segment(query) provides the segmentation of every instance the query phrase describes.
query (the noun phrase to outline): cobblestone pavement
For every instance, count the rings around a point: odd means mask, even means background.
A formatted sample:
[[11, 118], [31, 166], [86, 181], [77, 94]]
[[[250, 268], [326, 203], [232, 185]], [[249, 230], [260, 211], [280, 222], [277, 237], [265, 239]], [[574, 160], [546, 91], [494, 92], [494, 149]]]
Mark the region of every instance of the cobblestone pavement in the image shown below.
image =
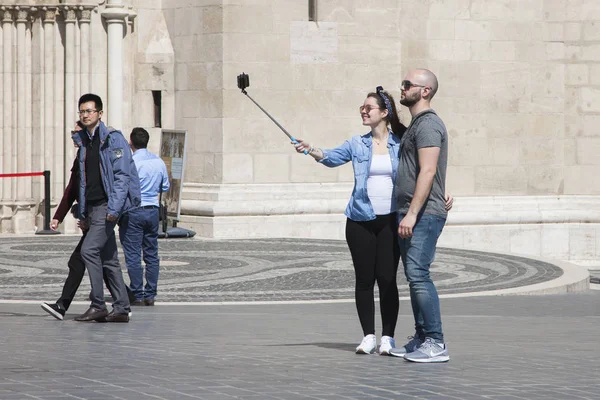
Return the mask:
[[[135, 307], [129, 324], [79, 323], [71, 320], [87, 308], [85, 301], [72, 305], [63, 322], [44, 314], [38, 304], [23, 304], [23, 300], [56, 300], [66, 273], [66, 263], [78, 237], [3, 238], [0, 247], [0, 400], [44, 399], [161, 400], [190, 399], [218, 400], [377, 399], [598, 399], [600, 362], [596, 354], [600, 324], [600, 291], [542, 296], [490, 296], [441, 299], [444, 330], [451, 357], [450, 363], [432, 365], [414, 364], [392, 357], [355, 355], [353, 350], [362, 337], [354, 303], [348, 302], [289, 304], [282, 300], [352, 300], [353, 274], [346, 245], [338, 241], [274, 240], [217, 241], [197, 240], [168, 240], [160, 242], [162, 265], [159, 301], [155, 307]], [[563, 271], [550, 264], [518, 257], [476, 252], [440, 249], [433, 274], [441, 293], [464, 293], [540, 283], [558, 277]], [[414, 328], [409, 301], [402, 300], [395, 337], [400, 347]], [[84, 300], [89, 288], [86, 281], [78, 299]], [[406, 295], [404, 279], [399, 279], [402, 295]], [[211, 303], [244, 300], [244, 304]], [[274, 300], [266, 305], [257, 301]]]
[[[31, 399], [127, 399], [282, 400], [399, 399], [485, 399], [502, 400], [533, 399], [598, 399], [600, 362], [596, 353], [600, 328], [600, 291], [584, 294], [533, 296], [495, 296], [442, 299], [444, 328], [451, 359], [447, 364], [414, 364], [392, 357], [355, 355], [353, 350], [362, 337], [353, 303], [241, 305], [163, 305], [135, 308], [130, 324], [77, 323], [71, 320], [73, 316], [85, 310], [85, 305], [75, 305], [69, 311], [66, 321], [58, 321], [47, 315], [35, 304], [0, 304], [0, 400]], [[399, 342], [411, 332], [412, 320], [409, 301], [401, 301], [396, 337]]]
[[[334, 300], [354, 298], [354, 274], [348, 249], [344, 241], [293, 240], [289, 239], [219, 241], [180, 239], [160, 240], [161, 271], [158, 302], [278, 301], [287, 300]], [[41, 300], [52, 300], [58, 297], [67, 272], [67, 261], [79, 238], [73, 236], [63, 237], [3, 238], [0, 247], [0, 299]], [[562, 270], [552, 264], [520, 257], [462, 250], [440, 249], [431, 271], [440, 294], [466, 293], [524, 286], [551, 280], [561, 276]], [[87, 275], [76, 299], [85, 302], [89, 289]], [[398, 273], [400, 296], [408, 296], [407, 286], [403, 273]]]

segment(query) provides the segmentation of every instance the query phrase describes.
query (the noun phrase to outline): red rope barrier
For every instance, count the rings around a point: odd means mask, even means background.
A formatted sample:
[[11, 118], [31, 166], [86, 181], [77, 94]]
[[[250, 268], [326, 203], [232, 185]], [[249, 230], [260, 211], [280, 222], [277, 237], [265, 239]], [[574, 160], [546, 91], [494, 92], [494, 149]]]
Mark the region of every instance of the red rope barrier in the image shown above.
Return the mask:
[[18, 177], [37, 176], [44, 176], [44, 173], [42, 172], [32, 172], [30, 173], [22, 173], [4, 174], [0, 174], [0, 178], [11, 177]]
[[50, 176], [51, 172], [48, 170], [45, 171], [41, 172], [18, 173], [0, 174], [0, 178], [22, 177], [43, 176], [44, 178], [44, 214], [44, 229], [42, 230], [36, 231], [36, 234], [56, 234], [60, 232], [54, 231], [50, 228], [50, 211], [51, 189]]

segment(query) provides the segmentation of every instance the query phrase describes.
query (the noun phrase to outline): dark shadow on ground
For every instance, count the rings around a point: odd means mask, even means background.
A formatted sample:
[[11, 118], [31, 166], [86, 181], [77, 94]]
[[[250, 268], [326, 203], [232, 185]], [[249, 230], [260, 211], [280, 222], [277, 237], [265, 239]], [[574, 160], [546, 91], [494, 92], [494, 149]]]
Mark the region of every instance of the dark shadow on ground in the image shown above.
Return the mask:
[[286, 347], [307, 346], [315, 346], [323, 348], [337, 350], [355, 352], [356, 350], [356, 344], [344, 343], [319, 342], [318, 342], [311, 343], [299, 343], [293, 344], [271, 345], [267, 346], [282, 347]]

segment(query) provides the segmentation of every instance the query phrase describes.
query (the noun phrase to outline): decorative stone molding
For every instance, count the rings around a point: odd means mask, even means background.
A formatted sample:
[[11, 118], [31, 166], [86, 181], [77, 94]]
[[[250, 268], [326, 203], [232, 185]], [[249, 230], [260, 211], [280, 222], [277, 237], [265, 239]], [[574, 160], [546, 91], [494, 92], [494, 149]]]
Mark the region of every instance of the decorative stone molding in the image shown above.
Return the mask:
[[94, 5], [58, 5], [56, 6], [44, 6], [40, 7], [39, 12], [41, 18], [44, 23], [55, 23], [57, 14], [62, 14], [66, 23], [73, 23], [77, 21], [83, 23], [91, 23], [91, 13], [98, 7]]
[[[216, 187], [220, 185], [186, 184], [183, 206], [193, 215], [214, 216], [249, 215], [276, 215], [297, 214], [301, 209], [303, 213], [313, 214], [330, 213], [343, 213], [351, 192], [351, 185], [341, 184], [318, 184], [282, 185], [276, 189], [266, 187], [267, 185], [234, 185], [238, 187]], [[494, 196], [490, 197], [460, 197], [448, 217], [448, 225], [554, 224], [559, 223], [600, 223], [600, 196]], [[309, 191], [316, 190], [317, 195], [307, 195], [301, 192], [308, 187]], [[202, 198], [191, 199], [193, 193], [203, 192]]]
[[30, 13], [31, 9], [28, 7], [15, 6], [16, 16], [16, 22], [19, 23], [24, 23], [28, 22], [29, 19], [31, 14]]
[[56, 22], [56, 17], [58, 8], [56, 7], [44, 6], [45, 7], [41, 7], [41, 11], [40, 12], [43, 23], [46, 23], [51, 24]]
[[138, 14], [135, 11], [132, 6], [129, 6], [129, 14], [127, 18], [129, 24], [132, 25], [134, 21]]
[[[352, 190], [352, 183], [304, 183], [300, 184], [186, 184], [182, 202], [182, 213], [200, 216], [259, 216], [310, 214], [343, 214]], [[600, 196], [486, 196], [484, 197], [461, 197], [456, 200], [453, 209], [448, 216], [448, 225], [495, 225], [528, 224], [583, 223], [600, 223]]]
[[182, 213], [201, 216], [260, 216], [283, 215], [312, 214], [343, 214], [352, 190], [352, 183], [304, 183], [301, 184], [186, 184], [182, 202]]
[[[9, 22], [24, 23], [31, 22], [35, 20], [37, 16], [41, 16], [39, 8], [34, 6], [26, 5], [19, 5], [9, 6], [3, 5], [5, 6], [0, 6], [0, 10], [2, 22]], [[46, 7], [42, 7], [42, 9], [46, 9]]]
[[31, 6], [30, 11], [28, 18], [28, 22], [32, 23], [38, 18], [41, 16], [40, 11], [41, 10], [36, 7], [32, 7]]
[[0, 6], [0, 10], [2, 13], [2, 22], [5, 23], [11, 23], [13, 20], [13, 11], [12, 7], [2, 6], [1, 8]]
[[93, 8], [87, 8], [83, 6], [79, 7], [79, 21], [82, 23], [90, 23], [91, 19], [91, 15], [93, 10]]
[[108, 4], [105, 9], [101, 12], [101, 16], [109, 23], [125, 23], [125, 21], [130, 14], [128, 10], [124, 6], [120, 5], [114, 5]]
[[77, 18], [77, 7], [67, 6], [63, 7], [61, 7], [61, 12], [63, 13], [64, 17], [66, 23], [72, 23], [76, 22]]
[[487, 196], [485, 197], [462, 197], [455, 202], [455, 206], [448, 216], [448, 225], [495, 225], [518, 224], [545, 224], [568, 223], [600, 223], [600, 196]]

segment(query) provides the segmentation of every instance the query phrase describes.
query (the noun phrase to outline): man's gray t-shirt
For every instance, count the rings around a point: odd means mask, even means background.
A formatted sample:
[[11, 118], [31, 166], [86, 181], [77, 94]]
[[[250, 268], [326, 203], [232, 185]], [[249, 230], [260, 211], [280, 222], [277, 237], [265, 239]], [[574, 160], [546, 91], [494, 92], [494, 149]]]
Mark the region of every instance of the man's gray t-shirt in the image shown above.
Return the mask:
[[397, 176], [395, 194], [396, 194], [398, 213], [407, 213], [415, 191], [417, 178], [420, 170], [418, 156], [418, 149], [432, 147], [440, 147], [440, 152], [436, 172], [430, 193], [420, 212], [426, 214], [436, 215], [446, 217], [448, 213], [445, 209], [445, 185], [448, 151], [448, 135], [445, 125], [436, 113], [432, 110], [426, 110], [414, 116], [410, 125], [404, 134], [401, 142], [400, 159]]

